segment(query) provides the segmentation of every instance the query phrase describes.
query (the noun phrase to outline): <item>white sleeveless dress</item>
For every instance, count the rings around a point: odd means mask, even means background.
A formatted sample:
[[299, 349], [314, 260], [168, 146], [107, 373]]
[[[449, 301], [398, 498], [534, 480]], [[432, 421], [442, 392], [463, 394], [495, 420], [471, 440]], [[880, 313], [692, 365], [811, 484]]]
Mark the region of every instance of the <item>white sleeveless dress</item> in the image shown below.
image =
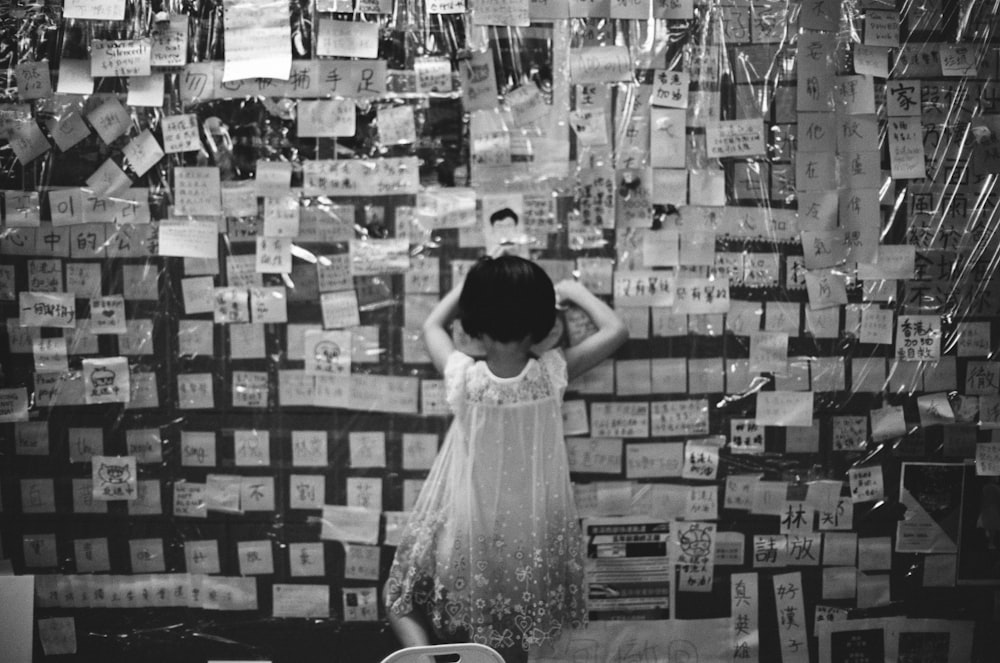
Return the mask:
[[578, 627], [586, 621], [581, 536], [571, 485], [563, 435], [561, 404], [567, 381], [566, 364], [561, 350], [551, 350], [528, 362], [518, 377], [497, 378], [484, 363], [455, 350], [444, 367], [447, 399], [455, 418], [417, 500], [395, 556], [384, 596], [386, 608], [399, 616], [414, 610], [427, 614], [440, 638], [466, 639], [499, 648], [519, 646], [525, 649], [558, 636], [563, 627]]

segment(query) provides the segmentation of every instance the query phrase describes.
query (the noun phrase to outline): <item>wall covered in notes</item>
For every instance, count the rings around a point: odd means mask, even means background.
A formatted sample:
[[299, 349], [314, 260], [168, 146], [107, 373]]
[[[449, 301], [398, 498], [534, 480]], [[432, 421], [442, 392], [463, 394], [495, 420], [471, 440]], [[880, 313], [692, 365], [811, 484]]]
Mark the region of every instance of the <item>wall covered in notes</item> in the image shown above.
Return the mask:
[[[994, 3], [983, 0], [286, 0], [10, 0], [0, 16], [0, 314], [0, 560], [14, 574], [35, 576], [34, 605], [3, 607], [34, 610], [34, 660], [97, 661], [378, 661], [395, 647], [379, 599], [401, 526], [449, 425], [442, 384], [422, 346], [420, 326], [432, 306], [492, 243], [507, 238], [557, 279], [574, 276], [616, 308], [632, 337], [617, 355], [570, 385], [564, 413], [572, 476], [587, 539], [590, 628], [538, 654], [537, 661], [961, 662], [994, 660], [1000, 607], [1000, 403], [997, 181], [1000, 147]], [[520, 215], [514, 237], [500, 237], [484, 218], [505, 207]], [[571, 308], [564, 316], [564, 344], [590, 333], [586, 316]]]

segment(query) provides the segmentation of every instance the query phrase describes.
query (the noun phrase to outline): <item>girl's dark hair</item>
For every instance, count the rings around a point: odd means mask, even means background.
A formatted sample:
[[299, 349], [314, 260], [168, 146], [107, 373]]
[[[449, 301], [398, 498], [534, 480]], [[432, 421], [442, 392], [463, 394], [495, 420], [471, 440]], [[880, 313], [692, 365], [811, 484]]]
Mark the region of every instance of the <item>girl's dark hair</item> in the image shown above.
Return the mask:
[[485, 335], [499, 342], [519, 341], [529, 336], [535, 344], [545, 338], [555, 325], [555, 291], [552, 281], [545, 271], [534, 262], [512, 255], [503, 255], [496, 258], [484, 257], [474, 264], [467, 275], [459, 300], [459, 318], [466, 333], [477, 339]]

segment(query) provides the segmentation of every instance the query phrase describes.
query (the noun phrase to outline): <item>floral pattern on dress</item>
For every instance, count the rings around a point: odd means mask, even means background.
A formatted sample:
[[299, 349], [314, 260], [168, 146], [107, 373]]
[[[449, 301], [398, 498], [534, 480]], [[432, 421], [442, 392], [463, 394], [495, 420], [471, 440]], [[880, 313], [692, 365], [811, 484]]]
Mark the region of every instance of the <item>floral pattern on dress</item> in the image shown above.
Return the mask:
[[[547, 533], [545, 547], [527, 547], [525, 541], [479, 538], [473, 548], [479, 551], [481, 560], [474, 563], [464, 551], [470, 547], [469, 542], [460, 538], [454, 541], [454, 555], [446, 569], [440, 569], [432, 554], [437, 533], [441, 532], [441, 518], [430, 516], [411, 523], [399, 548], [409, 553], [395, 558], [387, 587], [386, 602], [394, 614], [402, 615], [417, 609], [427, 615], [439, 636], [445, 639], [460, 637], [498, 648], [508, 648], [516, 643], [525, 649], [557, 637], [565, 626], [576, 628], [585, 624], [585, 600], [582, 587], [583, 565], [579, 527], [574, 523]], [[496, 556], [486, 549], [510, 549], [514, 564], [486, 561]]]
[[[456, 417], [415, 504], [392, 564], [384, 598], [387, 609], [400, 616], [416, 610], [426, 615], [437, 634], [444, 640], [466, 639], [498, 648], [520, 647], [526, 649], [557, 637], [565, 627], [579, 627], [586, 622], [582, 537], [571, 488], [561, 425], [561, 396], [566, 384], [565, 359], [557, 350], [530, 362], [515, 378], [495, 378], [484, 363], [455, 352], [445, 367], [446, 392]], [[516, 431], [542, 431], [535, 439], [523, 439]]]

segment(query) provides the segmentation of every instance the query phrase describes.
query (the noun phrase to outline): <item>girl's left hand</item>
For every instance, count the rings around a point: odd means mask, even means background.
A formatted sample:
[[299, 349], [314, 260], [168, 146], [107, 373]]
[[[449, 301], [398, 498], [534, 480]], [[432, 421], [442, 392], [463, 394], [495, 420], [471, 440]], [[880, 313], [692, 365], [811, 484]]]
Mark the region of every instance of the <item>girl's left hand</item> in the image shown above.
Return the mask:
[[489, 255], [492, 258], [498, 258], [507, 254], [512, 253], [515, 247], [513, 244], [509, 244], [501, 243], [496, 246]]

